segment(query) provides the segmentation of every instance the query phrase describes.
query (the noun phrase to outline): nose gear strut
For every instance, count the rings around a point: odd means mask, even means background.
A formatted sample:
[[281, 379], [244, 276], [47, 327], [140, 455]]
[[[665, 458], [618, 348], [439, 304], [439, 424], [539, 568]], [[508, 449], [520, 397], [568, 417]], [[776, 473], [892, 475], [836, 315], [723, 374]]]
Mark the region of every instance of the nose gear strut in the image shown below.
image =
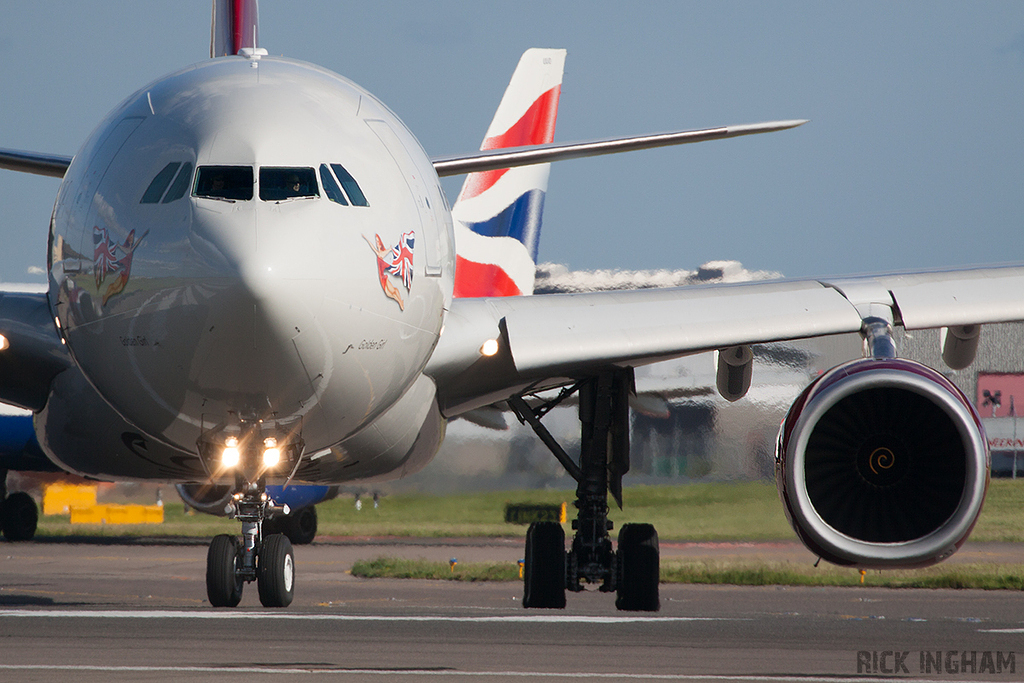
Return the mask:
[[[276, 426], [270, 428], [261, 420], [251, 419], [239, 420], [238, 431], [226, 435], [217, 427], [203, 434], [197, 442], [200, 457], [211, 478], [223, 473], [225, 468], [233, 468], [235, 481], [226, 513], [242, 523], [241, 538], [223, 533], [215, 537], [209, 547], [207, 559], [207, 596], [212, 606], [219, 607], [234, 607], [239, 604], [245, 583], [257, 582], [261, 604], [266, 607], [288, 607], [294, 598], [294, 554], [290, 540], [282, 533], [265, 533], [274, 527], [264, 525], [269, 517], [289, 515], [289, 506], [276, 506], [266, 491], [267, 474], [280, 465], [291, 465], [290, 481], [298, 468], [304, 447], [301, 435], [282, 433]], [[267, 452], [272, 450], [275, 457], [268, 462]], [[233, 456], [229, 464], [227, 456], [229, 450]]]
[[[561, 608], [565, 607], [565, 590], [583, 591], [586, 584], [600, 584], [599, 591], [617, 593], [616, 605], [620, 610], [657, 611], [660, 606], [658, 590], [659, 572], [658, 536], [650, 524], [625, 524], [620, 531], [617, 552], [613, 550], [609, 533], [613, 524], [608, 518], [608, 492], [622, 508], [622, 476], [629, 470], [629, 395], [634, 392], [632, 368], [608, 368], [563, 390], [553, 399], [531, 407], [520, 395], [510, 398], [508, 403], [522, 423], [528, 423], [577, 483], [576, 516], [572, 523], [574, 534], [570, 551], [565, 551], [563, 529], [555, 522], [535, 522], [527, 531], [524, 567], [524, 608]], [[581, 444], [578, 464], [566, 453], [542, 424], [541, 417], [567, 398], [578, 391], [581, 428]]]
[[257, 582], [261, 604], [266, 607], [288, 607], [294, 598], [294, 555], [291, 543], [283, 534], [263, 535], [263, 523], [270, 514], [288, 515], [288, 505], [277, 507], [267, 494], [265, 478], [261, 477], [254, 482], [246, 480], [241, 474], [237, 474], [230, 516], [242, 522], [242, 539], [225, 533], [214, 537], [209, 547], [207, 561], [207, 595], [212, 607], [234, 607], [239, 604], [245, 583]]

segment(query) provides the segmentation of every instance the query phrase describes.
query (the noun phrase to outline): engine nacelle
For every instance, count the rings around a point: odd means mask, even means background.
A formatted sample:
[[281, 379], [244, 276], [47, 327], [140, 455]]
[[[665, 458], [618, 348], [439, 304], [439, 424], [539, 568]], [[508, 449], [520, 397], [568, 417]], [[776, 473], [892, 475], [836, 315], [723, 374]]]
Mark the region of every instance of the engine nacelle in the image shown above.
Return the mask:
[[979, 415], [962, 392], [939, 373], [919, 363], [901, 359], [873, 358], [852, 361], [825, 373], [800, 394], [781, 425], [776, 454], [776, 476], [781, 498], [795, 532], [810, 550], [831, 563], [869, 568], [918, 567], [933, 564], [949, 557], [965, 541], [980, 512], [988, 484], [990, 457]]
[[[234, 509], [230, 486], [223, 485], [200, 484], [179, 484], [175, 487], [183, 501], [189, 506], [203, 513], [221, 517], [231, 515]], [[331, 500], [338, 495], [340, 487], [323, 485], [293, 484], [286, 488], [278, 485], [268, 485], [265, 490], [277, 506], [287, 506], [293, 510], [298, 510]]]
[[223, 485], [201, 484], [178, 484], [175, 488], [185, 504], [198, 511], [208, 514], [221, 517], [228, 516], [233, 508], [230, 487]]

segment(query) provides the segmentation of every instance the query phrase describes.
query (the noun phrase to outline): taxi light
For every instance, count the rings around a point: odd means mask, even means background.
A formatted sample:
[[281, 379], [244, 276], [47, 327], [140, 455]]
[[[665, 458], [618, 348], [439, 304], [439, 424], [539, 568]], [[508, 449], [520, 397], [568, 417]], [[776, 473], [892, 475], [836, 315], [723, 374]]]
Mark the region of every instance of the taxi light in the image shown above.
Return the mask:
[[277, 444], [277, 439], [273, 437], [268, 437], [264, 439], [263, 464], [266, 468], [271, 468], [277, 465], [281, 459], [281, 454]]
[[231, 468], [237, 466], [240, 460], [240, 455], [238, 447], [226, 446], [222, 452], [221, 462], [224, 467]]
[[499, 346], [497, 339], [489, 339], [484, 342], [480, 348], [481, 355], [488, 357], [494, 356], [498, 352]]
[[276, 466], [280, 461], [280, 449], [276, 448], [269, 448], [264, 450], [263, 455], [263, 463], [268, 468]]

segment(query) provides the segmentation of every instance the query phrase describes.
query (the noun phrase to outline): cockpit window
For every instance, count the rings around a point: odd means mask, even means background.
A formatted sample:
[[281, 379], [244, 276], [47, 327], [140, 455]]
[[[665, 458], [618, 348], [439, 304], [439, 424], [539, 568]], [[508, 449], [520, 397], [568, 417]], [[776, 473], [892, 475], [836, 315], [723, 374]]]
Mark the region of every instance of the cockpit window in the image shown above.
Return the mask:
[[314, 169], [298, 167], [261, 167], [259, 177], [259, 196], [262, 201], [279, 201], [300, 198], [320, 197]]
[[358, 206], [367, 207], [369, 204], [356, 181], [342, 165], [337, 163], [332, 163], [331, 167], [354, 206]]
[[193, 166], [189, 161], [183, 164], [181, 169], [167, 193], [161, 202], [165, 204], [174, 201], [183, 197], [189, 186], [191, 181]]
[[348, 203], [341, 189], [336, 182], [326, 164], [321, 164], [319, 170], [322, 183], [326, 194], [330, 200], [347, 207]]
[[233, 201], [238, 200], [251, 200], [253, 196], [253, 168], [248, 166], [201, 166], [198, 171], [193, 192], [193, 196]]
[[171, 162], [166, 165], [155, 177], [151, 182], [142, 197], [140, 203], [146, 204], [153, 203], [159, 203], [162, 196], [168, 185], [181, 164], [180, 162]]

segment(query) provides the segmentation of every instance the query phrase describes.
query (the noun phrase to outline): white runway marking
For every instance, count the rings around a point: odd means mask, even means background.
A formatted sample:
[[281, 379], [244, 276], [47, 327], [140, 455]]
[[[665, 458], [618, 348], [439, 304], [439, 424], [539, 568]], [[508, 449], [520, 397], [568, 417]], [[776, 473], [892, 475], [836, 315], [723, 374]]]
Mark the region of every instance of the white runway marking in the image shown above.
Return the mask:
[[[878, 680], [873, 676], [756, 675], [608, 673], [590, 672], [485, 671], [463, 671], [447, 669], [352, 669], [320, 667], [314, 668], [232, 667], [192, 666], [123, 666], [63, 665], [0, 665], [0, 671], [28, 671], [126, 673], [226, 674], [270, 674], [281, 675], [324, 674], [366, 676], [425, 676], [438, 677], [521, 678], [576, 679], [590, 680], [597, 679], [707, 681], [734, 681], [746, 683], [861, 683]], [[900, 681], [908, 683], [934, 683], [934, 679], [901, 678]], [[983, 682], [957, 678], [958, 683], [981, 683]]]
[[266, 619], [287, 620], [374, 622], [443, 622], [466, 623], [568, 623], [615, 624], [659, 622], [747, 621], [751, 619], [706, 617], [577, 616], [573, 615], [518, 615], [496, 616], [404, 616], [317, 614], [307, 614], [284, 612], [252, 611], [116, 610], [0, 610], [0, 618], [76, 618], [99, 619], [191, 619], [236, 620]]

